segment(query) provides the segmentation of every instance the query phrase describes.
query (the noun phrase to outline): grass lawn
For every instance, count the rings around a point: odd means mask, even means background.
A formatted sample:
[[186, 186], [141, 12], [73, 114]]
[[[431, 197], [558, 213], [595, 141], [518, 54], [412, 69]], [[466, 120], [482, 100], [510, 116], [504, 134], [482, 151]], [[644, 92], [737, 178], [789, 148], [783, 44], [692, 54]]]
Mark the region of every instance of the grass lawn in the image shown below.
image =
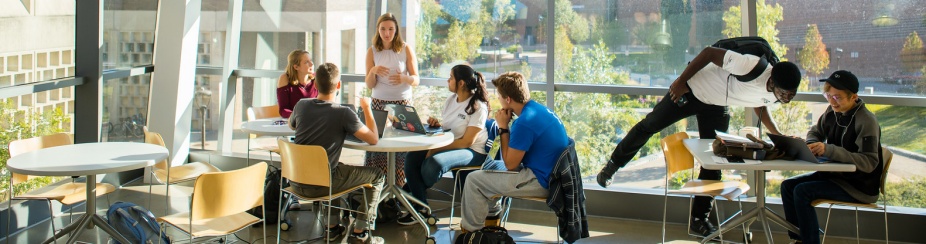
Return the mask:
[[875, 105], [867, 104], [868, 108], [875, 114], [882, 127], [882, 143], [888, 145], [898, 147], [921, 154], [926, 154], [926, 108], [922, 107], [914, 107], [883, 105]]

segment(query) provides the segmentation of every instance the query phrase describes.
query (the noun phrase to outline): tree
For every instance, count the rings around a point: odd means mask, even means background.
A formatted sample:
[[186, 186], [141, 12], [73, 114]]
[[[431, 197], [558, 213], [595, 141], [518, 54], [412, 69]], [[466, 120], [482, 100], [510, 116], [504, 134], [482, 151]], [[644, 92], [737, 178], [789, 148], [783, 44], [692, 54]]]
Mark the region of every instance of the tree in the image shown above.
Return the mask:
[[[22, 139], [62, 132], [69, 130], [70, 121], [70, 117], [57, 108], [53, 110], [42, 113], [16, 109], [15, 100], [11, 99], [0, 100], [0, 128], [4, 128], [0, 133], [0, 144], [7, 145], [12, 141]], [[9, 192], [7, 192], [10, 177], [6, 167], [7, 161], [10, 157], [9, 150], [5, 148], [0, 151], [0, 191], [4, 191], [0, 195], [0, 199], [7, 199]], [[16, 195], [51, 184], [56, 181], [59, 177], [38, 177], [17, 185], [13, 189]]]
[[[783, 20], [783, 8], [778, 4], [770, 5], [765, 3], [765, 0], [758, 0], [756, 4], [757, 6], [757, 22], [758, 27], [757, 34], [768, 41], [773, 51], [783, 60], [789, 48], [779, 43], [777, 23]], [[722, 32], [727, 38], [742, 36], [741, 30], [741, 10], [740, 6], [733, 6], [723, 13], [723, 19], [725, 26]]]
[[[556, 16], [554, 26], [555, 24], [555, 31], [565, 31], [568, 37], [575, 43], [586, 41], [590, 36], [590, 26], [588, 20], [574, 11], [571, 1], [567, 0], [555, 0], [555, 9], [554, 9]], [[546, 36], [545, 32], [546, 28], [546, 21], [541, 21], [537, 29], [537, 34], [538, 40], [544, 40]]]
[[816, 24], [809, 24], [805, 36], [805, 46], [799, 51], [797, 59], [801, 65], [809, 74], [818, 75], [823, 71], [828, 68], [830, 62], [828, 53], [826, 50], [826, 46], [823, 42]]
[[909, 72], [914, 72], [923, 68], [926, 63], [926, 49], [924, 49], [924, 45], [922, 39], [918, 35], [916, 31], [914, 31], [907, 36], [900, 53], [900, 56], [904, 71]]

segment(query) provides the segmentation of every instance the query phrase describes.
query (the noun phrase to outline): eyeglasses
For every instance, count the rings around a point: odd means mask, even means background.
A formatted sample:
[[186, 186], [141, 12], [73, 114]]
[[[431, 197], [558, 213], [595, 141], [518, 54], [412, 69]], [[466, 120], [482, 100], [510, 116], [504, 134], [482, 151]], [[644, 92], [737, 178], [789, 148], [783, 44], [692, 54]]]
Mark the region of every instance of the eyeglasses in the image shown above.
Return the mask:
[[837, 95], [831, 95], [826, 93], [822, 93], [823, 96], [828, 100], [839, 102], [840, 102], [844, 101], [843, 96]]
[[792, 91], [786, 90], [779, 88], [777, 86], [773, 89], [775, 97], [779, 100], [776, 102], [783, 103], [787, 103], [796, 95], [796, 91]]

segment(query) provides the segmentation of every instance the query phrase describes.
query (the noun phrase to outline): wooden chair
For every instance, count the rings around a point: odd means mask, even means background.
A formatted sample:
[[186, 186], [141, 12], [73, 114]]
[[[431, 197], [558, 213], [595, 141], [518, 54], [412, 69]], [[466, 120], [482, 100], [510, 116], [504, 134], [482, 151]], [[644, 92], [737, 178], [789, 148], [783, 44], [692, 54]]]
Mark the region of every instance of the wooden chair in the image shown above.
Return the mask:
[[[86, 200], [86, 194], [87, 184], [75, 182], [72, 177], [72, 182], [62, 184], [50, 189], [40, 189], [14, 197], [13, 185], [24, 183], [38, 176], [35, 176], [11, 173], [8, 191], [10, 196], [8, 203], [8, 209], [12, 210], [12, 200], [43, 200], [47, 201], [49, 213], [53, 213], [51, 204], [51, 200], [57, 201], [64, 205], [70, 205], [82, 202]], [[40, 149], [73, 144], [73, 139], [70, 134], [64, 133], [55, 134], [13, 141], [9, 145], [9, 149], [10, 157]], [[115, 191], [116, 187], [110, 184], [102, 183], [97, 183], [95, 190], [98, 197]], [[9, 235], [12, 230], [11, 214], [7, 214], [7, 230], [6, 239], [9, 240]], [[55, 229], [54, 213], [50, 218], [53, 233]], [[69, 216], [73, 216], [72, 210]]]
[[832, 208], [835, 205], [847, 206], [855, 208], [856, 230], [856, 238], [859, 243], [858, 209], [861, 207], [883, 211], [885, 223], [884, 225], [885, 229], [885, 243], [889, 242], [888, 234], [889, 232], [887, 218], [887, 210], [888, 200], [886, 194], [886, 181], [888, 174], [888, 170], [893, 157], [893, 153], [882, 146], [884, 164], [881, 177], [881, 184], [879, 188], [880, 193], [880, 197], [883, 201], [883, 206], [880, 206], [875, 203], [870, 203], [866, 204], [860, 203], [846, 202], [824, 199], [819, 199], [812, 202], [813, 207], [825, 204], [829, 204], [823, 234], [824, 234], [821, 242], [825, 242], [826, 235], [828, 231], [829, 220]]
[[[194, 180], [201, 175], [205, 173], [220, 172], [222, 171], [209, 163], [197, 162], [193, 162], [173, 167], [169, 167], [169, 161], [170, 157], [166, 159], [155, 164], [150, 171], [151, 179], [159, 183], [166, 185], [165, 189], [166, 203], [164, 214], [169, 214], [170, 207], [169, 190], [169, 185]], [[145, 129], [145, 143], [158, 145], [166, 148], [165, 142], [159, 133], [146, 131]], [[149, 186], [149, 194], [148, 209], [151, 209], [152, 183]]]
[[[713, 202], [718, 195], [729, 200], [733, 200], [750, 189], [749, 185], [745, 183], [736, 181], [704, 180], [694, 179], [694, 168], [695, 168], [693, 155], [684, 147], [683, 140], [690, 138], [686, 132], [679, 132], [666, 137], [660, 141], [660, 145], [665, 157], [666, 165], [666, 176], [664, 192], [664, 203], [662, 235], [663, 243], [665, 242], [666, 208], [668, 194], [679, 194], [688, 195], [692, 198], [695, 196], [706, 196], [711, 197]], [[672, 176], [683, 170], [692, 170], [690, 177], [679, 190], [669, 190], [669, 182]], [[722, 219], [719, 215], [719, 208], [715, 206], [715, 213], [717, 214], [718, 228]], [[722, 243], [723, 241], [723, 236], [721, 232], [720, 237]], [[690, 231], [689, 225], [689, 235], [693, 235]], [[742, 210], [741, 202], [740, 209]]]
[[[195, 237], [223, 236], [234, 233], [240, 230], [257, 223], [263, 223], [264, 238], [266, 238], [266, 224], [263, 219], [247, 213], [247, 210], [264, 205], [264, 185], [268, 165], [263, 162], [241, 169], [222, 172], [205, 173], [196, 178], [190, 205], [190, 211], [156, 218], [161, 225], [161, 232], [165, 231], [168, 224], [189, 235], [191, 244]], [[262, 216], [267, 216], [264, 212]]]
[[[278, 105], [269, 105], [271, 106], [255, 107], [249, 107], [247, 110], [247, 120], [251, 121], [259, 119], [280, 118], [279, 107]], [[260, 135], [253, 134], [249, 134], [248, 138], [247, 153], [247, 161], [250, 166], [250, 151], [253, 150], [264, 151], [268, 151], [269, 159], [272, 160], [272, 153], [276, 153], [279, 154], [279, 149], [274, 145], [265, 145], [255, 148], [251, 149], [250, 143], [251, 139], [258, 137]]]
[[[282, 198], [284, 192], [297, 197], [301, 200], [310, 201], [326, 202], [327, 210], [327, 216], [331, 214], [331, 207], [353, 212], [362, 213], [353, 210], [331, 206], [330, 202], [346, 195], [359, 189], [365, 191], [373, 188], [373, 184], [360, 184], [339, 192], [331, 192], [331, 171], [326, 150], [320, 146], [314, 145], [301, 145], [290, 142], [282, 138], [278, 138], [277, 141], [280, 149], [281, 161], [281, 178], [285, 178], [291, 182], [316, 186], [328, 187], [329, 193], [327, 196], [315, 197], [304, 196], [295, 191], [293, 186], [282, 189], [280, 193], [280, 215], [281, 221], [285, 217], [283, 203], [289, 203]], [[279, 243], [280, 228], [278, 228], [277, 236]], [[364, 205], [366, 200], [364, 193]], [[331, 223], [326, 223], [327, 227]], [[359, 219], [355, 221], [364, 221]], [[280, 187], [282, 188], [282, 180]]]

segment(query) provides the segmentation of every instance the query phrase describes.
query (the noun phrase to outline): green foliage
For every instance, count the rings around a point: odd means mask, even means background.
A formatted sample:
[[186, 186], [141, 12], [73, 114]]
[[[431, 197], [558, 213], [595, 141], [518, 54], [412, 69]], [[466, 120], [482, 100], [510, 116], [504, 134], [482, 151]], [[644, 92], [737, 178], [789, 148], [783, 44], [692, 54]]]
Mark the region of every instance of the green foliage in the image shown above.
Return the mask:
[[826, 50], [826, 46], [823, 42], [816, 24], [809, 24], [805, 36], [805, 45], [798, 53], [797, 58], [802, 67], [810, 74], [818, 75], [829, 66], [830, 61], [828, 53]]
[[451, 24], [448, 31], [448, 36], [452, 38], [446, 38], [444, 43], [439, 44], [433, 49], [435, 57], [442, 59], [445, 63], [460, 60], [469, 60], [479, 56], [478, 50], [482, 41], [482, 34], [480, 22], [470, 22], [464, 23], [457, 21]]
[[[70, 125], [70, 117], [59, 109], [42, 113], [37, 112], [25, 111], [16, 109], [16, 103], [11, 99], [0, 100], [0, 125], [3, 129], [0, 132], [0, 145], [4, 145], [0, 153], [0, 193], [1, 199], [7, 199], [8, 193], [10, 172], [6, 169], [7, 161], [10, 157], [9, 151], [6, 146], [12, 141], [67, 131]], [[26, 182], [15, 185], [13, 189], [16, 195], [47, 185], [58, 180], [60, 177], [37, 177]]]
[[926, 154], [926, 118], [926, 108], [922, 107], [899, 106], [866, 104], [867, 108], [874, 113], [878, 121], [882, 128], [881, 138], [882, 144], [901, 148], [921, 154]]
[[[555, 31], [556, 33], [563, 32], [571, 41], [571, 43], [577, 43], [585, 41], [591, 36], [590, 29], [590, 24], [588, 20], [574, 11], [571, 1], [567, 0], [555, 0], [555, 10], [556, 17], [554, 21]], [[544, 42], [546, 37], [546, 21], [541, 21], [538, 26], [537, 31], [537, 37], [539, 42]], [[557, 33], [557, 45], [560, 45], [559, 38], [560, 38]]]
[[[777, 2], [773, 5], [767, 4], [765, 0], [757, 0], [757, 22], [758, 28], [757, 32], [758, 36], [765, 38], [770, 44], [774, 52], [784, 61], [786, 61], [784, 58], [789, 48], [779, 42], [778, 34], [779, 32], [776, 27], [777, 23], [783, 20], [783, 9]], [[721, 32], [727, 37], [737, 37], [742, 36], [741, 20], [742, 18], [740, 6], [733, 6], [723, 13], [723, 20], [725, 24], [724, 28]]]
[[892, 182], [888, 181], [885, 187], [888, 204], [894, 206], [900, 206], [918, 208], [926, 208], [926, 197], [926, 178], [922, 177], [915, 177], [906, 179], [899, 182]]
[[900, 53], [900, 57], [904, 71], [913, 72], [923, 68], [926, 63], [926, 49], [924, 49], [924, 45], [922, 39], [918, 35], [916, 31], [912, 31], [906, 38]]

